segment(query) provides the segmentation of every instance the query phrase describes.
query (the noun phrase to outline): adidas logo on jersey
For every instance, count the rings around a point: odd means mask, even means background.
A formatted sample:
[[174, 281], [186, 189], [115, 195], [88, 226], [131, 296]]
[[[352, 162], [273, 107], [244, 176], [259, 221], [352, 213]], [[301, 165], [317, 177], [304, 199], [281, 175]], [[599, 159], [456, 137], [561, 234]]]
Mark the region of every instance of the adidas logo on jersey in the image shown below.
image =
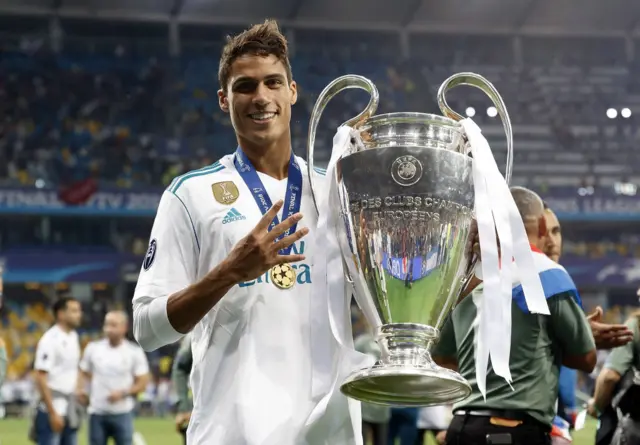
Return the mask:
[[240, 213], [234, 208], [232, 208], [226, 215], [223, 219], [222, 223], [225, 224], [246, 219], [246, 217]]

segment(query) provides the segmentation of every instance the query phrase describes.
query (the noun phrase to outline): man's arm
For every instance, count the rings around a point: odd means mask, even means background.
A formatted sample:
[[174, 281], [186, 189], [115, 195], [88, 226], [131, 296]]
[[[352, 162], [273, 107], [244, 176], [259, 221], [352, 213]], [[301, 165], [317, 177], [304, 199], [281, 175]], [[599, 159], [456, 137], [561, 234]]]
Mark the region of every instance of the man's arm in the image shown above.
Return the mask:
[[[590, 414], [596, 416], [606, 408], [611, 402], [617, 384], [626, 373], [633, 366], [635, 342], [631, 342], [613, 349], [596, 380], [593, 402], [589, 410]], [[637, 319], [634, 317], [626, 322], [626, 326], [633, 334], [637, 339], [640, 332]]]
[[87, 387], [91, 380], [92, 376], [92, 364], [91, 360], [92, 350], [92, 343], [89, 343], [86, 347], [79, 364], [79, 369], [76, 388], [76, 396], [80, 402], [85, 405], [89, 403], [87, 391]]
[[452, 312], [447, 318], [441, 330], [439, 339], [433, 349], [432, 354], [434, 360], [438, 365], [452, 370], [457, 371], [458, 367], [457, 350], [454, 327], [452, 320]]
[[138, 394], [144, 392], [150, 380], [150, 370], [146, 356], [143, 350], [136, 345], [135, 344], [136, 355], [135, 353], [134, 372], [134, 383], [127, 393], [132, 396], [137, 397]]
[[51, 392], [48, 386], [48, 375], [53, 365], [54, 357], [54, 346], [46, 334], [40, 340], [37, 346], [34, 365], [34, 376], [36, 387], [42, 401], [45, 405], [48, 413], [51, 415], [55, 414], [56, 412], [53, 406]]
[[276, 203], [263, 217], [255, 228], [235, 246], [227, 258], [197, 282], [196, 275], [198, 265], [199, 247], [196, 230], [186, 206], [180, 198], [170, 191], [165, 191], [161, 200], [152, 231], [150, 246], [141, 270], [133, 300], [134, 336], [144, 350], [151, 351], [167, 344], [176, 342], [193, 328], [224, 296], [235, 284], [259, 277], [271, 267], [284, 262], [291, 263], [303, 260], [303, 255], [278, 255], [279, 250], [292, 244], [308, 233], [308, 229], [303, 228], [275, 243], [276, 238], [299, 221], [302, 216], [297, 213], [269, 231], [269, 225], [283, 205], [282, 200]]
[[589, 373], [595, 368], [597, 358], [593, 334], [582, 309], [575, 300], [569, 291], [551, 297], [547, 300], [550, 312], [549, 321], [555, 341], [559, 344], [562, 355], [562, 364], [567, 367]]

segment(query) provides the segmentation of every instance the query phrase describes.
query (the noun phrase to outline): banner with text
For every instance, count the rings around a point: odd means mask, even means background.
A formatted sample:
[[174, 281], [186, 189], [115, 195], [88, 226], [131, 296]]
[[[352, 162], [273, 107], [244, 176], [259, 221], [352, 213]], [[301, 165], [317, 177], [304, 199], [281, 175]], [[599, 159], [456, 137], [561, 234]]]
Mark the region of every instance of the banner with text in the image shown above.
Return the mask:
[[146, 189], [126, 190], [114, 188], [100, 188], [88, 198], [86, 202], [76, 205], [70, 205], [61, 200], [58, 190], [30, 188], [0, 188], [0, 214], [22, 214], [82, 216], [123, 216], [154, 217], [163, 189]]

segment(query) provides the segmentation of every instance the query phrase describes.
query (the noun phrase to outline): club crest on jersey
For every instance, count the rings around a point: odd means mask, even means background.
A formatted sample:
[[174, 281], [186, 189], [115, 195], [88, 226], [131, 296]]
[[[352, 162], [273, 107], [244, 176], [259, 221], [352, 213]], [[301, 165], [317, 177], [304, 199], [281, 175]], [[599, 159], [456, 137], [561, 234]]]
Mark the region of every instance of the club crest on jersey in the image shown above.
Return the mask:
[[236, 185], [231, 181], [225, 181], [212, 184], [211, 188], [216, 201], [222, 204], [227, 205], [233, 204], [239, 197], [239, 191]]
[[145, 271], [149, 269], [152, 265], [155, 259], [156, 254], [157, 250], [157, 243], [156, 239], [152, 239], [150, 243], [146, 254], [145, 255], [143, 262], [143, 267]]

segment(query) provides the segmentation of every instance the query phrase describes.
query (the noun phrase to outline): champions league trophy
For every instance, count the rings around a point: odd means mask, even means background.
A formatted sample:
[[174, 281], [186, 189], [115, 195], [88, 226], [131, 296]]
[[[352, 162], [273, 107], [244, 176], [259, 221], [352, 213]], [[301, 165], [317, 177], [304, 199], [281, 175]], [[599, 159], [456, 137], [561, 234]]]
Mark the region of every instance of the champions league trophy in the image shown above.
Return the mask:
[[492, 84], [477, 74], [461, 73], [448, 78], [440, 88], [437, 96], [442, 115], [401, 112], [374, 116], [379, 100], [378, 90], [371, 81], [361, 76], [348, 75], [335, 79], [321, 92], [311, 115], [308, 143], [308, 162], [314, 202], [319, 189], [311, 175], [314, 165], [314, 142], [320, 116], [330, 99], [345, 89], [358, 88], [367, 91], [371, 97], [369, 104], [361, 114], [343, 124], [353, 128], [350, 144], [335, 165], [335, 176], [329, 170], [326, 176], [336, 178], [340, 205], [330, 209], [340, 215], [337, 231], [348, 280], [353, 282], [357, 301], [368, 322], [375, 330], [375, 337], [381, 349], [381, 358], [373, 367], [355, 372], [342, 383], [341, 391], [349, 397], [366, 402], [392, 406], [428, 406], [450, 403], [464, 399], [471, 393], [470, 385], [460, 374], [436, 365], [429, 353], [439, 336], [439, 330], [473, 274], [476, 259], [470, 248], [475, 196], [471, 150], [461, 122], [463, 117], [448, 106], [444, 95], [455, 86], [466, 85], [478, 88], [489, 96], [500, 114], [507, 137], [507, 163], [505, 177], [508, 184], [511, 175], [513, 146], [510, 120], [502, 99]]

